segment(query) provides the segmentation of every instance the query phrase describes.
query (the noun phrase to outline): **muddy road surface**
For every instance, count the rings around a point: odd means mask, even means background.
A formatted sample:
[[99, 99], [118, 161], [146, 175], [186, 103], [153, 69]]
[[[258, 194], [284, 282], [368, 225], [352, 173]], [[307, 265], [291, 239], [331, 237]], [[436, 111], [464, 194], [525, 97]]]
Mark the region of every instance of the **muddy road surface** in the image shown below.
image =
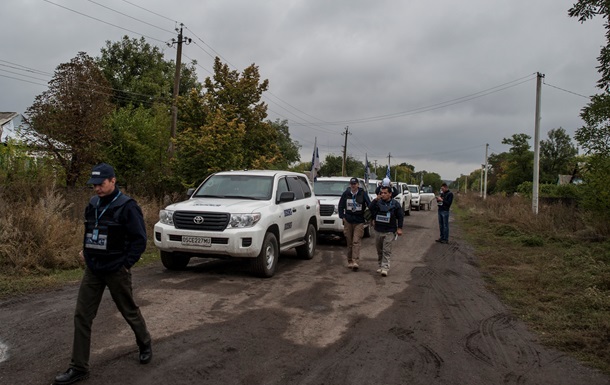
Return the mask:
[[[364, 239], [361, 257], [361, 268], [357, 273], [347, 269], [343, 244], [332, 240], [320, 241], [315, 257], [308, 261], [298, 259], [294, 253], [283, 254], [276, 274], [271, 280], [250, 276], [246, 264], [234, 261], [193, 260], [186, 271], [172, 272], [165, 270], [160, 263], [133, 270], [135, 296], [152, 334], [154, 357], [149, 365], [139, 365], [133, 334], [106, 293], [93, 326], [91, 377], [84, 384], [304, 384], [320, 385], [351, 384], [456, 384], [460, 385], [521, 384], [609, 385], [610, 377], [583, 366], [564, 354], [540, 346], [536, 339], [485, 286], [477, 267], [477, 259], [459, 237], [459, 230], [453, 226], [450, 244], [434, 243], [438, 235], [436, 211], [417, 211], [405, 219], [405, 234], [395, 242], [392, 265], [388, 278], [378, 275], [373, 238]], [[0, 384], [51, 384], [56, 374], [68, 368], [73, 332], [72, 318], [77, 292], [76, 283], [51, 292], [4, 300], [0, 307]]]

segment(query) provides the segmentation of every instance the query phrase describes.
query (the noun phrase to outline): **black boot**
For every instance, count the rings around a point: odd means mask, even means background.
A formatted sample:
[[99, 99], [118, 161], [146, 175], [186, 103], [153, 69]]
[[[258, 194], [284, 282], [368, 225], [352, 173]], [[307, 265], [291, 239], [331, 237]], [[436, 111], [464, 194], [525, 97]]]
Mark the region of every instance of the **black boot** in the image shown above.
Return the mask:
[[153, 356], [151, 343], [146, 344], [148, 345], [144, 345], [139, 348], [139, 360], [141, 364], [148, 364], [152, 359], [152, 354]]
[[66, 385], [71, 384], [78, 381], [87, 379], [89, 376], [89, 372], [84, 371], [80, 371], [72, 368], [69, 368], [66, 372], [59, 375], [55, 377], [54, 385]]

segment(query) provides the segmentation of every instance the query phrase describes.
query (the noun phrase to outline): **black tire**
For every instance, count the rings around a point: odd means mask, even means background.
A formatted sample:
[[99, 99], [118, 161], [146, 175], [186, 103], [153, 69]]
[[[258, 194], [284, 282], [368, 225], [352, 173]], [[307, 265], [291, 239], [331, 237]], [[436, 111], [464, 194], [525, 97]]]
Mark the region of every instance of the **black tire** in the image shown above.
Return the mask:
[[279, 249], [277, 239], [273, 233], [269, 232], [265, 236], [259, 255], [253, 260], [251, 268], [253, 273], [258, 276], [266, 278], [272, 277], [274, 275], [279, 257]]
[[308, 229], [305, 238], [306, 244], [296, 247], [297, 256], [300, 258], [309, 260], [313, 258], [314, 256], [317, 243], [317, 234], [314, 226], [310, 223], [308, 226]]
[[164, 267], [169, 270], [184, 270], [190, 261], [190, 257], [176, 253], [173, 253], [164, 251], [160, 251], [161, 260]]

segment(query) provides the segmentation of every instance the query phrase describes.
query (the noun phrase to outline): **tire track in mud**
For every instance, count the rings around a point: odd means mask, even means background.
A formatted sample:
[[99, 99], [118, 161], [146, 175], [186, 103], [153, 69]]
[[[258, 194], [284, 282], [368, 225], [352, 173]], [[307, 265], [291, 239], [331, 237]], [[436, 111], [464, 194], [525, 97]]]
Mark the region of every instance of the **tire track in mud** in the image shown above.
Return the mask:
[[539, 352], [527, 341], [521, 338], [514, 339], [519, 334], [514, 331], [517, 320], [514, 316], [506, 313], [499, 313], [486, 318], [480, 322], [479, 327], [464, 337], [464, 351], [479, 361], [497, 369], [502, 368], [509, 371], [504, 376], [504, 384], [526, 384], [526, 379], [525, 375], [532, 370], [542, 366]]

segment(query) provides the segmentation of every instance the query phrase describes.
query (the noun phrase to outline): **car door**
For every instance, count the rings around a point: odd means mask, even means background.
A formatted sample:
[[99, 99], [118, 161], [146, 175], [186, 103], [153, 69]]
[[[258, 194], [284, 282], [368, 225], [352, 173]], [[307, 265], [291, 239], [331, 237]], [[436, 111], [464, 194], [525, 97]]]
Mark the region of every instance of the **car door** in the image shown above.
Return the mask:
[[[290, 241], [303, 238], [306, 232], [309, 215], [308, 214], [312, 208], [311, 205], [308, 204], [309, 200], [305, 199], [305, 193], [303, 190], [303, 186], [298, 176], [288, 175], [286, 179], [290, 191], [294, 192], [295, 198], [294, 204], [292, 207], [292, 213], [290, 216], [290, 222], [285, 224], [286, 232], [286, 237], [287, 241]], [[311, 191], [309, 191], [310, 197], [311, 195]]]

